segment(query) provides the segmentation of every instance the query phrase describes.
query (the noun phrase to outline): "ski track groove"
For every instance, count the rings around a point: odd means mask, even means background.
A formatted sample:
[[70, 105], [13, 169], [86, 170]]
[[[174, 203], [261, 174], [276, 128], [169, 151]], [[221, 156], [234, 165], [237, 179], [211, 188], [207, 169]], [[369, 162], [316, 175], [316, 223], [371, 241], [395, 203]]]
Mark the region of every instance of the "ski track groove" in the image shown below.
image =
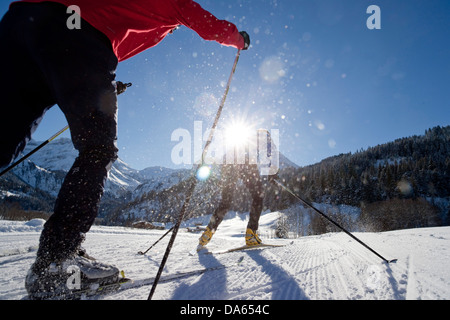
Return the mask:
[[364, 280], [364, 276], [357, 276], [363, 274], [365, 263], [361, 263], [361, 256], [357, 253], [353, 256], [347, 251], [343, 249], [342, 245], [328, 241], [328, 245], [332, 248], [331, 252], [330, 269], [330, 273], [335, 281], [334, 286], [338, 293], [338, 297], [341, 299], [351, 300], [367, 298], [361, 295], [366, 291]]
[[406, 269], [404, 274], [402, 274], [403, 279], [406, 283], [406, 295], [405, 295], [407, 300], [415, 299], [418, 295], [417, 290], [417, 288], [413, 274], [413, 270], [412, 266], [413, 262], [412, 263], [413, 258], [412, 255], [408, 255], [407, 259], [406, 260]]
[[[445, 284], [434, 281], [424, 277], [417, 274], [415, 264], [415, 259], [413, 253], [407, 256], [404, 268], [404, 271], [401, 275], [402, 279], [398, 282], [405, 288], [399, 290], [404, 291], [404, 299], [408, 300], [429, 299], [433, 300], [438, 299], [443, 299], [440, 293], [448, 291], [448, 286], [447, 288]], [[432, 290], [428, 290], [423, 288], [433, 288]], [[449, 284], [449, 280], [443, 282]]]
[[[281, 299], [291, 296], [292, 292], [295, 288], [289, 278], [302, 277], [303, 281], [302, 290], [308, 290], [307, 294], [303, 293], [303, 298], [309, 297], [315, 299], [360, 299], [364, 297], [360, 294], [366, 291], [364, 282], [358, 277], [356, 281], [354, 276], [359, 270], [352, 265], [356, 262], [339, 245], [325, 240], [326, 246], [319, 249], [305, 243], [298, 245], [263, 250], [261, 254], [267, 261], [266, 263], [273, 262], [283, 267], [284, 275], [277, 275], [273, 272], [265, 273], [262, 265], [258, 276], [252, 275], [258, 270], [258, 266], [253, 266], [246, 271], [241, 273], [239, 279], [230, 282], [230, 287], [240, 291], [236, 294], [230, 293], [227, 297], [232, 298], [244, 297], [252, 292], [260, 290], [265, 292], [271, 288], [272, 294]], [[242, 283], [250, 284], [250, 288], [242, 289]], [[280, 296], [276, 291], [284, 291]], [[279, 290], [282, 286], [284, 290]]]
[[[327, 245], [319, 249], [312, 246], [310, 248], [307, 242], [303, 243], [296, 251], [294, 255], [293, 252], [278, 250], [281, 254], [279, 260], [284, 269], [294, 276], [301, 276], [305, 279], [306, 287], [310, 290], [309, 294], [312, 299], [353, 299], [370, 298], [371, 295], [366, 288], [364, 271], [371, 262], [367, 260], [366, 255], [361, 254], [357, 251], [355, 256], [350, 255], [341, 245], [326, 239], [323, 243]], [[268, 255], [275, 256], [275, 251], [268, 251]]]
[[[324, 282], [328, 288], [330, 282], [323, 268], [327, 263], [325, 259], [325, 255], [315, 248], [309, 246], [307, 241], [304, 245], [297, 249], [295, 253], [289, 252], [285, 252], [283, 257], [280, 259], [288, 262], [282, 265], [294, 276], [299, 276], [305, 279], [306, 284], [305, 289], [311, 291], [308, 295], [312, 297], [316, 295], [321, 298], [328, 298], [327, 290], [322, 292], [320, 289], [315, 290], [314, 288], [320, 288], [319, 284]], [[288, 257], [294, 257], [294, 259], [288, 259]]]

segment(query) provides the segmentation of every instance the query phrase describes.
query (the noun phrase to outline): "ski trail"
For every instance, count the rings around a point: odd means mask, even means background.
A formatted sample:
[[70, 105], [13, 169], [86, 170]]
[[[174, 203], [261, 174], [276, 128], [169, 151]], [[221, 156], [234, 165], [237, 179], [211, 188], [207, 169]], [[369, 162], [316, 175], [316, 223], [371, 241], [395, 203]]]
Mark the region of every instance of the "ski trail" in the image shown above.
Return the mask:
[[[281, 265], [291, 276], [302, 279], [300, 282], [307, 293], [307, 296], [313, 298], [318, 296], [324, 298], [329, 298], [330, 288], [330, 283], [336, 280], [329, 277], [334, 277], [327, 272], [330, 267], [330, 262], [326, 254], [329, 250], [326, 248], [317, 248], [312, 241], [301, 241], [301, 243], [286, 248], [286, 250], [271, 251], [266, 253], [273, 259], [276, 259], [277, 263]], [[331, 261], [343, 254], [334, 252]], [[324, 290], [320, 289], [322, 284], [325, 284]]]
[[36, 246], [27, 246], [29, 247], [17, 248], [10, 248], [5, 250], [0, 250], [0, 258], [14, 256], [16, 256], [28, 253], [37, 251], [38, 247]]
[[[189, 256], [188, 252], [197, 246], [199, 235], [182, 231], [164, 270], [154, 300], [229, 300], [233, 299], [254, 300], [383, 300], [449, 299], [450, 271], [447, 267], [449, 259], [450, 228], [439, 228], [429, 228], [380, 233], [355, 233], [359, 238], [388, 259], [398, 258], [397, 263], [387, 264], [363, 246], [343, 233], [332, 233], [289, 240], [273, 240], [274, 243], [290, 242], [286, 246], [246, 252], [236, 252], [220, 255], [199, 255]], [[95, 227], [94, 232], [88, 234], [84, 247], [89, 253], [100, 261], [112, 264], [125, 271], [125, 276], [134, 280], [134, 287], [111, 295], [97, 298], [106, 300], [125, 299], [139, 300], [147, 299], [153, 279], [156, 274], [167, 243], [166, 238], [144, 256], [136, 253], [160, 238], [164, 231], [151, 231], [145, 232], [124, 228]], [[39, 236], [38, 232], [1, 232], [0, 253], [4, 254], [0, 259], [0, 299], [21, 299], [27, 294], [24, 285], [25, 277], [35, 258]], [[243, 239], [241, 229], [242, 221], [238, 220], [231, 231], [223, 233], [211, 243], [211, 251], [242, 245]], [[228, 266], [223, 269], [197, 273], [197, 269], [213, 268], [221, 265]]]
[[[29, 268], [34, 261], [36, 256], [36, 252], [30, 252], [28, 253], [18, 254], [10, 256], [0, 257], [0, 274], [3, 275], [0, 279], [0, 300], [13, 298], [16, 297], [22, 297], [26, 295], [26, 291], [24, 285], [25, 278]], [[12, 288], [14, 289], [7, 289]]]
[[445, 283], [449, 284], [449, 280], [442, 279], [442, 281], [434, 281], [429, 278], [424, 277], [420, 275], [420, 271], [415, 270], [420, 268], [416, 264], [416, 258], [413, 254], [407, 256], [406, 262], [405, 271], [402, 275], [402, 279], [400, 283], [405, 285], [405, 300], [421, 300], [428, 299], [433, 300], [438, 299], [442, 299], [441, 292], [445, 292], [449, 290]]
[[[352, 239], [343, 240], [342, 246], [347, 252], [347, 263], [341, 263], [340, 267], [346, 270], [353, 270], [355, 276], [348, 279], [353, 282], [353, 289], [357, 289], [359, 293], [352, 296], [356, 299], [404, 299], [405, 287], [396, 279], [402, 277], [391, 269], [391, 265], [386, 263], [363, 246]], [[369, 243], [380, 243], [372, 239]]]
[[2, 265], [4, 265], [13, 264], [17, 262], [21, 262], [24, 260], [28, 260], [35, 259], [36, 257], [36, 253], [34, 252], [30, 253], [18, 253], [10, 255], [1, 256], [0, 259], [0, 269]]
[[251, 251], [245, 252], [247, 261], [246, 270], [241, 270], [238, 277], [233, 277], [235, 278], [229, 287], [233, 288], [226, 299], [263, 299], [286, 300], [301, 300], [307, 298], [295, 279], [286, 268], [280, 266], [278, 257], [277, 259], [274, 253], [270, 254], [270, 251], [276, 252], [278, 248], [272, 248], [261, 251]]
[[403, 297], [407, 300], [415, 300], [417, 296], [417, 294], [414, 276], [413, 263], [413, 259], [412, 254], [408, 255], [405, 261], [405, 266], [404, 271], [401, 275], [401, 279], [399, 282], [400, 285], [405, 285], [405, 297]]
[[257, 264], [246, 264], [247, 270], [243, 270], [239, 277], [230, 282], [230, 287], [239, 293], [230, 292], [228, 299], [243, 299], [255, 295], [258, 291], [262, 298], [285, 299], [295, 297], [295, 299], [356, 299], [373, 298], [374, 290], [367, 289], [366, 281], [368, 276], [366, 270], [370, 263], [361, 259], [362, 253], [353, 255], [343, 248], [341, 242], [330, 241], [325, 237], [315, 239], [298, 241], [294, 244], [281, 248], [268, 249], [258, 252], [249, 252], [245, 253]]
[[373, 255], [358, 243], [348, 238], [343, 234], [337, 234], [332, 237], [326, 236], [297, 241], [294, 246], [289, 246], [284, 250], [265, 250], [264, 254], [270, 256], [273, 260], [276, 255], [277, 263], [282, 266], [284, 270], [297, 279], [307, 296], [312, 299], [343, 299], [347, 300], [356, 299], [404, 299], [405, 289], [397, 281], [398, 276], [388, 267], [383, 267], [384, 263], [377, 257]]
[[359, 299], [364, 291], [364, 285], [359, 277], [354, 277], [361, 271], [355, 268], [360, 264], [342, 248], [341, 244], [330, 241], [324, 238], [321, 242], [320, 260], [316, 261], [316, 269], [312, 271], [310, 276], [314, 281], [317, 291], [313, 299]]

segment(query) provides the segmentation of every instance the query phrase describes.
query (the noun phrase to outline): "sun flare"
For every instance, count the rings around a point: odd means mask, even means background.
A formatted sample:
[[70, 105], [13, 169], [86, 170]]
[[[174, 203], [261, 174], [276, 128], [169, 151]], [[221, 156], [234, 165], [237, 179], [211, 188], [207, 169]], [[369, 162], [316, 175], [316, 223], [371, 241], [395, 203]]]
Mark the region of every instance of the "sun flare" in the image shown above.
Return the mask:
[[241, 121], [235, 121], [231, 122], [227, 127], [226, 125], [225, 134], [225, 140], [228, 146], [233, 146], [240, 147], [245, 146], [248, 142], [250, 138], [254, 133], [250, 125], [244, 121], [240, 120]]

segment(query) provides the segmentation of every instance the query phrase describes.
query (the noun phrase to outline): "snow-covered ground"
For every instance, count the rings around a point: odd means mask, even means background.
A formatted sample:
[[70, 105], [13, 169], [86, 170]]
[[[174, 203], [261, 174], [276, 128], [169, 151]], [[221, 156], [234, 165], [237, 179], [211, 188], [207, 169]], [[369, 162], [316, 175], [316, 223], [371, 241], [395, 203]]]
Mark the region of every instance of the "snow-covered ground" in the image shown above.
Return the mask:
[[[450, 299], [450, 227], [413, 229], [381, 233], [356, 233], [354, 234], [388, 259], [398, 258], [398, 263], [387, 265], [376, 256], [344, 233], [333, 233], [290, 240], [268, 239], [278, 214], [274, 212], [264, 214], [261, 218], [261, 235], [267, 243], [288, 244], [284, 247], [216, 255], [189, 255], [190, 251], [196, 247], [199, 234], [187, 232], [186, 227], [180, 230], [153, 298], [158, 300], [303, 300], [359, 300]], [[115, 264], [137, 283], [142, 280], [155, 277], [169, 238], [169, 235], [145, 255], [138, 255], [137, 251], [144, 251], [163, 235], [166, 231], [94, 226], [87, 236], [84, 246], [89, 254], [104, 262]], [[27, 222], [0, 221], [0, 300], [21, 300], [26, 294], [24, 287], [25, 276], [35, 257], [42, 224], [38, 219]], [[209, 245], [211, 252], [244, 245], [243, 235], [246, 224], [247, 215], [231, 214], [222, 224]], [[101, 297], [108, 300], [147, 299], [151, 284]], [[176, 274], [222, 265], [227, 267], [216, 270], [170, 280]]]

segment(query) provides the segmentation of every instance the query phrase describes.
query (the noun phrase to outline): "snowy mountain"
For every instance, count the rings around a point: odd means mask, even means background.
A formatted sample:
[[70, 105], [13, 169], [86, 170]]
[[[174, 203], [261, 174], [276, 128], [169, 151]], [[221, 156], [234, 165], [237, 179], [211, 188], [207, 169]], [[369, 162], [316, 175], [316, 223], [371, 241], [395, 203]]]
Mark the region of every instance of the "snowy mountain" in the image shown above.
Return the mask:
[[[38, 166], [46, 169], [52, 171], [62, 171], [67, 172], [71, 167], [74, 161], [78, 154], [78, 151], [74, 149], [71, 139], [65, 138], [62, 138], [54, 140], [29, 158], [29, 160]], [[38, 146], [42, 143], [31, 139], [28, 143], [24, 150], [23, 154], [27, 154]]]
[[[188, 254], [197, 245], [199, 234], [187, 232], [187, 228], [199, 222], [205, 224], [208, 219], [187, 221], [180, 230], [154, 295], [153, 300], [189, 300], [192, 306], [199, 304], [191, 300], [203, 300], [200, 305], [217, 300], [231, 300], [224, 303], [234, 304], [241, 300], [247, 303], [268, 305], [273, 319], [278, 316], [279, 309], [271, 305], [273, 300], [450, 300], [450, 250], [450, 227], [411, 229], [379, 233], [355, 233], [355, 235], [387, 259], [398, 259], [397, 263], [387, 264], [371, 252], [342, 232], [285, 240], [272, 238], [273, 231], [279, 212], [268, 212], [261, 216], [261, 235], [264, 242], [287, 245], [283, 247], [224, 254]], [[88, 253], [103, 262], [113, 264], [124, 271], [126, 276], [134, 280], [117, 293], [95, 298], [109, 300], [145, 300], [148, 296], [167, 245], [167, 238], [160, 242], [145, 255], [138, 255], [137, 251], [146, 250], [164, 234], [166, 230], [147, 230], [117, 227], [93, 226], [86, 239], [84, 246]], [[0, 263], [2, 270], [0, 277], [0, 300], [19, 300], [25, 296], [24, 279], [35, 257], [43, 222], [34, 220], [22, 222], [0, 220]], [[208, 246], [211, 252], [242, 246], [244, 229], [248, 215], [234, 214], [224, 220]], [[165, 316], [180, 314], [180, 309], [169, 307], [165, 304]], [[286, 305], [293, 311], [299, 311], [298, 303]], [[210, 271], [202, 271], [207, 268], [215, 268]]]
[[152, 191], [161, 191], [181, 182], [189, 177], [190, 170], [176, 170], [162, 167], [158, 166], [156, 167], [151, 167], [138, 171], [137, 175], [138, 174], [143, 182], [135, 189], [132, 195], [133, 199], [137, 199], [136, 198]]
[[[78, 154], [69, 138], [62, 138], [53, 141], [40, 150], [14, 169], [0, 180], [0, 198], [6, 200], [20, 203], [24, 209], [50, 211], [66, 175]], [[105, 191], [102, 201], [99, 217], [103, 218], [116, 207], [125, 203], [131, 199], [137, 197], [144, 189], [147, 193], [151, 189], [179, 182], [170, 178], [176, 170], [161, 168], [150, 168], [139, 171], [130, 167], [119, 158], [111, 168], [105, 187]], [[25, 155], [42, 143], [31, 140], [24, 151]], [[38, 198], [42, 198], [44, 193], [47, 206], [42, 206]], [[38, 196], [34, 190], [39, 190]], [[23, 205], [24, 201], [28, 205]]]
[[[32, 186], [51, 193], [56, 196], [63, 179], [57, 179], [52, 183], [46, 183], [46, 180], [42, 181], [39, 177], [46, 176], [54, 176], [50, 173], [62, 172], [64, 176], [71, 167], [79, 152], [74, 149], [73, 145], [70, 139], [66, 138], [60, 138], [47, 145], [29, 158], [28, 165], [28, 169], [23, 168], [13, 171], [17, 174], [25, 181]], [[137, 174], [137, 170], [131, 168], [125, 163], [119, 159], [112, 166], [105, 188], [105, 192], [120, 198], [123, 192], [131, 191], [141, 183]], [[31, 140], [27, 145], [23, 153], [26, 154], [38, 146], [41, 142]], [[35, 169], [29, 167], [31, 163], [35, 165]]]

